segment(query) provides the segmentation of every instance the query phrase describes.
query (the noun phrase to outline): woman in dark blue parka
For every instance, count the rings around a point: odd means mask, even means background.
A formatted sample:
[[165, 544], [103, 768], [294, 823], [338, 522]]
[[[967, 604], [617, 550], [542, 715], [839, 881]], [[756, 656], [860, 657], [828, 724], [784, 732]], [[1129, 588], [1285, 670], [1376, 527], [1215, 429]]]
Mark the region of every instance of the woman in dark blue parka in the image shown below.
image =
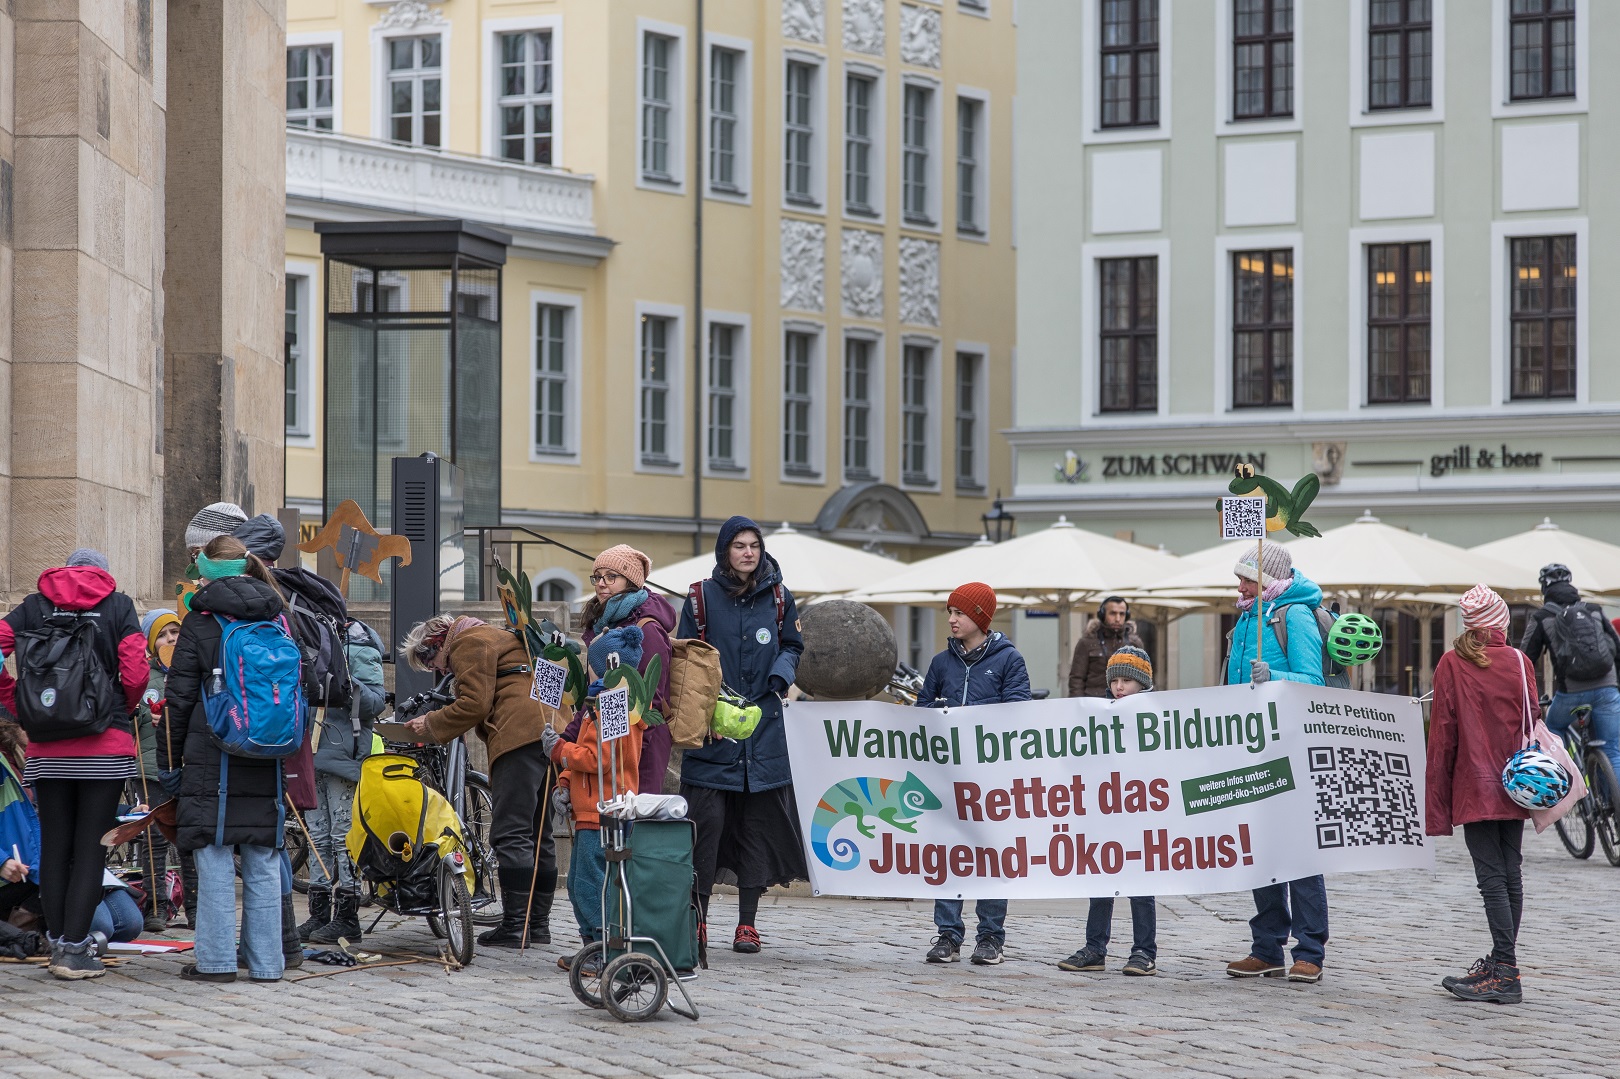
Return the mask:
[[779, 564], [765, 552], [761, 528], [746, 517], [734, 516], [722, 526], [716, 544], [716, 566], [710, 578], [694, 585], [681, 611], [677, 637], [703, 639], [718, 648], [726, 688], [761, 706], [762, 718], [754, 734], [744, 741], [712, 740], [683, 754], [681, 791], [696, 827], [695, 863], [703, 922], [699, 930], [706, 945], [708, 899], [718, 875], [739, 887], [739, 922], [732, 945], [737, 952], [758, 953], [761, 944], [754, 923], [760, 898], [766, 888], [807, 878], [802, 838], [796, 814], [781, 700], [794, 680], [803, 645], [794, 598], [783, 585]]

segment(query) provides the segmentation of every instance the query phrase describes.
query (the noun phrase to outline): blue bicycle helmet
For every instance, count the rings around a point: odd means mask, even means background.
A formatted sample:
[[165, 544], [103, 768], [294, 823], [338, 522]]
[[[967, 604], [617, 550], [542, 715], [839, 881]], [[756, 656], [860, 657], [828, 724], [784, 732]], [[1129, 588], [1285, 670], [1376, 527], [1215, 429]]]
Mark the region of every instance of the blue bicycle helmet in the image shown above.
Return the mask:
[[1538, 742], [1513, 755], [1502, 771], [1502, 781], [1505, 792], [1512, 801], [1526, 809], [1548, 809], [1557, 805], [1569, 792], [1572, 782], [1570, 775], [1558, 762], [1540, 750]]

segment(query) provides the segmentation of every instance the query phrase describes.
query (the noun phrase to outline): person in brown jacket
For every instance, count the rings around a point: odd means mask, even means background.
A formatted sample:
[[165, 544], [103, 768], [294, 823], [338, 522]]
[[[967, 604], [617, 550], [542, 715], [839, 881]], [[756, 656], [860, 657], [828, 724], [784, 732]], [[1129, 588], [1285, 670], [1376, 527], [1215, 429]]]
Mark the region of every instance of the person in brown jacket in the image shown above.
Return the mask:
[[1067, 696], [1107, 698], [1109, 689], [1107, 671], [1109, 658], [1125, 646], [1145, 648], [1136, 626], [1129, 616], [1129, 606], [1123, 598], [1110, 595], [1099, 607], [1095, 616], [1088, 620], [1085, 630], [1075, 645], [1068, 680]]
[[530, 943], [550, 943], [549, 920], [558, 874], [551, 816], [540, 811], [554, 784], [551, 763], [542, 745], [542, 732], [549, 726], [559, 730], [565, 725], [561, 712], [531, 698], [532, 674], [524, 644], [516, 634], [468, 616], [438, 615], [414, 627], [400, 646], [410, 665], [417, 670], [454, 676], [456, 698], [450, 705], [409, 720], [406, 726], [423, 739], [441, 744], [475, 729], [488, 750], [493, 808], [490, 837], [498, 863], [503, 906], [501, 925], [479, 936], [479, 945], [520, 948], [527, 911]]
[[1515, 944], [1522, 913], [1521, 843], [1528, 811], [1509, 799], [1502, 786], [1503, 765], [1524, 746], [1527, 720], [1539, 716], [1534, 670], [1527, 656], [1505, 642], [1511, 613], [1502, 597], [1482, 584], [1464, 594], [1459, 604], [1465, 629], [1436, 667], [1426, 770], [1427, 835], [1447, 836], [1460, 824], [1473, 862], [1493, 943], [1492, 951], [1461, 978], [1447, 977], [1441, 986], [1461, 999], [1517, 1004], [1522, 998]]

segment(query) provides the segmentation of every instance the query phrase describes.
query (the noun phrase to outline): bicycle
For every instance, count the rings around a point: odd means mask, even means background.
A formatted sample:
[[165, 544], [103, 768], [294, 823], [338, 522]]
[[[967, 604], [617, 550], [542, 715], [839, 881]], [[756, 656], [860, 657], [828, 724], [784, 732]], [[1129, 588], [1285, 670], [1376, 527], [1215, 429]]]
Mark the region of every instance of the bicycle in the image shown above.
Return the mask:
[[1620, 866], [1620, 822], [1615, 814], [1620, 802], [1620, 784], [1604, 749], [1605, 742], [1590, 737], [1591, 705], [1579, 705], [1572, 709], [1572, 721], [1562, 736], [1570, 756], [1580, 766], [1589, 793], [1554, 825], [1567, 850], [1578, 859], [1589, 859], [1594, 849], [1594, 841], [1600, 841], [1610, 865]]
[[[502, 919], [502, 902], [498, 879], [498, 865], [490, 837], [493, 821], [493, 798], [488, 776], [469, 768], [465, 735], [446, 743], [387, 743], [390, 751], [416, 760], [422, 769], [422, 780], [446, 797], [462, 821], [475, 876], [472, 904], [475, 925], [497, 926]], [[452, 677], [447, 675], [434, 689], [396, 705], [395, 721], [402, 722], [426, 711], [453, 702]]]

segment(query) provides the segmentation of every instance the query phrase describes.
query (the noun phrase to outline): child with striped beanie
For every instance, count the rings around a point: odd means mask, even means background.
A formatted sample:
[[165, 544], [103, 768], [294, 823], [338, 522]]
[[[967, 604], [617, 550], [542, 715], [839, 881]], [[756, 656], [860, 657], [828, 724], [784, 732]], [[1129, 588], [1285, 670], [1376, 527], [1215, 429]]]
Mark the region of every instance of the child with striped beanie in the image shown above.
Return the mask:
[[1150, 691], [1154, 689], [1152, 661], [1147, 652], [1135, 646], [1126, 645], [1115, 651], [1108, 659], [1106, 673], [1111, 697], [1118, 699], [1139, 692]]

